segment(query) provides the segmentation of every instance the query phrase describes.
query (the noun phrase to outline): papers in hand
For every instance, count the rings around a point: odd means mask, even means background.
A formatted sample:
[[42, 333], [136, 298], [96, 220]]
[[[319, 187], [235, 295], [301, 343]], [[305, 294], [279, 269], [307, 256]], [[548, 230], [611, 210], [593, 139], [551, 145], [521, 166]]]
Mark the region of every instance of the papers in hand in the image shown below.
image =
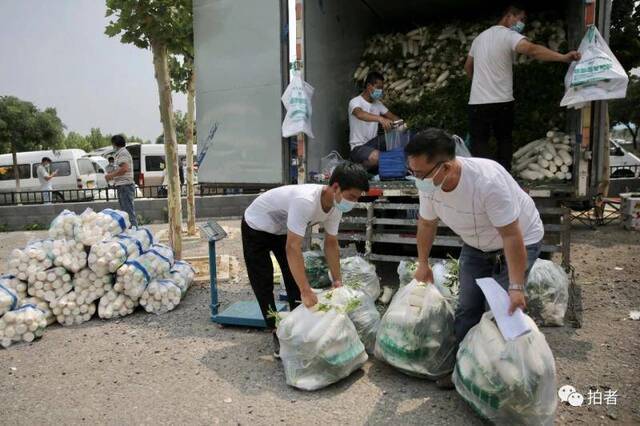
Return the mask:
[[521, 309], [517, 308], [513, 314], [509, 316], [510, 299], [508, 293], [492, 278], [481, 278], [475, 280], [483, 292], [497, 323], [499, 329], [503, 336], [507, 340], [513, 340], [531, 330], [529, 326], [525, 321], [525, 317]]

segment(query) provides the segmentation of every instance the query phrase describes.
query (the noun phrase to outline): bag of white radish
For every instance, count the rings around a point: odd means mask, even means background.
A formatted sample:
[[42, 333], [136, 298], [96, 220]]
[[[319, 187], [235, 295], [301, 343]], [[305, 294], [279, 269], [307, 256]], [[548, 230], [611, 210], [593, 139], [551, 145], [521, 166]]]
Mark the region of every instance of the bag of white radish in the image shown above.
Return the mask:
[[399, 287], [405, 286], [411, 282], [414, 278], [417, 267], [417, 262], [412, 260], [403, 260], [399, 262], [397, 270], [398, 275], [399, 279]]
[[11, 288], [5, 286], [0, 283], [0, 316], [4, 315], [7, 312], [15, 309], [18, 305], [20, 301], [16, 292]]
[[442, 294], [436, 285], [422, 283], [415, 280], [398, 290], [382, 319], [378, 331], [375, 350], [375, 355], [406, 374], [436, 380], [448, 374], [452, 371], [455, 360], [456, 341], [454, 331], [454, 312], [450, 303]]
[[29, 275], [28, 280], [28, 294], [43, 299], [48, 302], [51, 302], [72, 290], [72, 279], [70, 273], [63, 267], [56, 267], [43, 271], [39, 271]]
[[329, 273], [327, 264], [323, 252], [318, 250], [304, 251], [303, 256], [305, 268], [305, 272], [308, 278], [310, 286], [313, 288], [318, 289], [330, 287], [332, 283]]
[[337, 309], [331, 308], [309, 310], [304, 305], [300, 305], [279, 322], [277, 332], [280, 343], [280, 355], [285, 371], [286, 382], [291, 386], [305, 390], [316, 390], [327, 386], [349, 376], [354, 371], [362, 367], [368, 358], [363, 345], [352, 322], [345, 313]]
[[82, 219], [77, 215], [75, 213], [68, 210], [63, 210], [51, 223], [49, 229], [49, 237], [53, 239], [64, 239], [71, 240], [75, 239], [76, 229], [82, 225]]
[[53, 314], [59, 323], [65, 326], [68, 326], [85, 322], [90, 320], [93, 315], [96, 311], [96, 307], [95, 303], [87, 302], [82, 294], [73, 291], [55, 300], [50, 305]]
[[135, 309], [138, 305], [138, 301], [119, 293], [114, 290], [111, 290], [101, 297], [98, 306], [98, 316], [103, 319], [109, 319], [121, 317], [128, 315], [134, 312]]
[[137, 230], [128, 230], [109, 239], [97, 243], [92, 246], [88, 258], [88, 266], [95, 272], [102, 275], [109, 273], [113, 273], [129, 259], [135, 259], [140, 256], [151, 247], [153, 240], [151, 233], [145, 228], [141, 228]]
[[624, 98], [626, 94], [628, 82], [628, 75], [607, 44], [595, 26], [590, 25], [580, 44], [578, 50], [582, 56], [580, 60], [572, 62], [565, 77], [565, 85], [566, 91], [560, 105], [577, 109], [581, 108], [591, 101]]
[[43, 312], [45, 321], [47, 325], [50, 325], [57, 321], [50, 308], [50, 304], [43, 299], [36, 297], [29, 297], [23, 300], [23, 304], [30, 304], [36, 306], [39, 310]]
[[53, 257], [54, 266], [62, 266], [70, 272], [76, 273], [87, 265], [87, 254], [83, 245], [74, 240], [53, 240], [51, 253]]
[[166, 278], [171, 279], [180, 288], [182, 296], [184, 296], [191, 285], [195, 277], [195, 270], [192, 265], [184, 261], [175, 261], [172, 268], [167, 275]]
[[107, 239], [124, 231], [130, 227], [128, 215], [126, 212], [112, 209], [105, 209], [97, 213], [88, 207], [80, 216], [82, 223], [77, 229], [76, 236], [76, 240], [87, 246], [91, 246], [103, 240]]
[[528, 277], [525, 289], [527, 304], [527, 311], [535, 321], [547, 326], [563, 326], [568, 303], [569, 291], [569, 277], [562, 267], [551, 261], [538, 259], [532, 267]]
[[116, 272], [116, 282], [114, 289], [119, 292], [123, 293], [135, 300], [138, 300], [148, 283], [153, 279], [165, 276], [171, 270], [174, 261], [173, 252], [169, 247], [159, 244], [154, 244], [151, 249], [135, 259], [126, 261]]
[[373, 353], [375, 346], [376, 336], [380, 321], [380, 314], [377, 310], [374, 301], [364, 291], [351, 288], [344, 285], [342, 286], [322, 293], [318, 298], [320, 306], [326, 305], [346, 312], [349, 318], [353, 323], [360, 338], [368, 353]]
[[557, 402], [557, 393], [554, 357], [544, 337], [531, 318], [525, 315], [531, 331], [510, 341], [505, 340], [495, 323], [491, 312], [486, 312], [479, 323], [469, 331], [461, 344], [457, 354], [457, 361], [453, 376], [453, 381], [459, 394], [482, 416], [496, 424], [541, 425], [549, 425], [553, 424]]
[[0, 318], [0, 344], [6, 349], [14, 343], [21, 342], [31, 342], [37, 337], [41, 337], [47, 325], [43, 312], [39, 310], [36, 306], [29, 304], [24, 304], [18, 308], [8, 312]]
[[53, 263], [52, 250], [53, 240], [49, 239], [43, 240], [36, 240], [29, 242], [24, 249], [14, 249], [11, 253], [8, 263], [9, 269], [9, 273], [16, 276], [20, 281], [27, 281], [29, 275], [38, 271], [43, 271], [52, 267]]
[[109, 274], [103, 275], [97, 274], [88, 268], [86, 268], [81, 270], [73, 276], [72, 283], [75, 292], [85, 303], [89, 303], [93, 302], [101, 297], [113, 288], [113, 275]]
[[181, 290], [172, 279], [157, 279], [152, 281], [147, 285], [140, 298], [139, 303], [148, 313], [162, 314], [173, 310], [180, 302], [182, 294]]
[[517, 150], [513, 156], [512, 172], [516, 176], [526, 180], [572, 180], [571, 167], [573, 163], [573, 158], [571, 142], [571, 137], [565, 133], [555, 130], [551, 130], [546, 133], [546, 138], [542, 138], [531, 142]]
[[0, 284], [14, 291], [20, 300], [27, 298], [27, 283], [18, 279], [15, 275], [9, 274], [0, 275]]
[[359, 256], [353, 256], [340, 260], [342, 279], [342, 284], [364, 291], [374, 302], [379, 296], [381, 291], [379, 279], [377, 275], [375, 266]]

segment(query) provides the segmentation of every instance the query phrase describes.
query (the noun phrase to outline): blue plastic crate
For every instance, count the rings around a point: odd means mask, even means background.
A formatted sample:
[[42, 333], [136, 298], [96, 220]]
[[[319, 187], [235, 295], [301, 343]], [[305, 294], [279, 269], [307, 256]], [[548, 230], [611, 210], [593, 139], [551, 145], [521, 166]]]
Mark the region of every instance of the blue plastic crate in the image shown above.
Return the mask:
[[396, 149], [389, 151], [382, 151], [379, 155], [379, 163], [378, 170], [381, 181], [382, 180], [404, 179], [407, 174], [406, 159], [404, 149]]

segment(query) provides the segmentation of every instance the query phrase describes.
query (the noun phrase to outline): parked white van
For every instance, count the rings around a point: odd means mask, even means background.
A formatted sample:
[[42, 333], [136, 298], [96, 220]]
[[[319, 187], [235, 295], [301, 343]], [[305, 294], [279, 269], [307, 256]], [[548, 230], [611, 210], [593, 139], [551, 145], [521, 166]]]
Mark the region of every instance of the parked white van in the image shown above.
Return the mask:
[[[102, 188], [107, 187], [103, 175], [97, 171], [92, 161], [86, 157], [86, 151], [78, 149], [63, 149], [55, 151], [51, 150], [24, 152], [17, 153], [17, 161], [20, 180], [20, 191], [37, 191], [41, 190], [37, 175], [37, 168], [41, 163], [42, 157], [48, 157], [52, 160], [51, 171], [58, 171], [57, 175], [52, 179], [54, 191]], [[0, 192], [15, 192], [16, 184], [14, 175], [12, 154], [1, 154], [0, 159]], [[69, 194], [69, 199], [77, 199], [90, 198], [90, 194]], [[65, 198], [64, 193], [54, 194], [54, 200], [63, 201], [58, 198]], [[40, 194], [33, 194], [36, 200], [41, 200]]]
[[[133, 159], [134, 169], [134, 180], [140, 186], [161, 186], [163, 181], [163, 170], [162, 166], [166, 165], [165, 156], [164, 144], [131, 144], [126, 147], [131, 154]], [[186, 144], [178, 144], [178, 155], [180, 163], [186, 156]], [[193, 145], [194, 161], [196, 160], [197, 146]]]

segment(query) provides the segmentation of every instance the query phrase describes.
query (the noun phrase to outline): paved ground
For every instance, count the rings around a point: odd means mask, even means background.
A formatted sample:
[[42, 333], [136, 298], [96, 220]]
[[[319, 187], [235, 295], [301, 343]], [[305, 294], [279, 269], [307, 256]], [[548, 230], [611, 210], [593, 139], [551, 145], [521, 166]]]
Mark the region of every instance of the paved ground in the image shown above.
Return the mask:
[[[160, 316], [139, 312], [118, 321], [95, 320], [69, 328], [51, 326], [40, 341], [0, 350], [0, 419], [2, 424], [72, 424], [87, 423], [130, 424], [447, 424], [482, 424], [457, 393], [440, 391], [427, 381], [406, 377], [379, 361], [370, 360], [362, 371], [333, 386], [313, 393], [297, 391], [285, 384], [283, 370], [271, 357], [270, 336], [263, 332], [218, 327], [209, 322], [208, 292], [207, 288], [192, 288], [181, 305], [173, 312]], [[585, 312], [583, 329], [556, 328], [544, 330], [556, 358], [559, 384], [571, 384], [586, 395], [590, 387], [597, 391], [617, 390], [617, 405], [558, 407], [558, 424], [640, 423], [640, 373], [639, 350], [640, 322], [627, 320], [629, 309], [640, 309], [640, 234], [623, 231], [614, 225], [594, 231], [577, 231], [574, 237], [573, 257], [578, 279], [583, 288]], [[0, 233], [0, 272], [11, 249], [42, 233]], [[223, 305], [231, 301], [250, 298], [251, 294], [243, 270], [240, 282], [220, 285]], [[220, 252], [241, 257], [238, 221], [225, 221], [233, 237], [221, 243]], [[187, 243], [186, 255], [205, 254], [205, 244]]]

